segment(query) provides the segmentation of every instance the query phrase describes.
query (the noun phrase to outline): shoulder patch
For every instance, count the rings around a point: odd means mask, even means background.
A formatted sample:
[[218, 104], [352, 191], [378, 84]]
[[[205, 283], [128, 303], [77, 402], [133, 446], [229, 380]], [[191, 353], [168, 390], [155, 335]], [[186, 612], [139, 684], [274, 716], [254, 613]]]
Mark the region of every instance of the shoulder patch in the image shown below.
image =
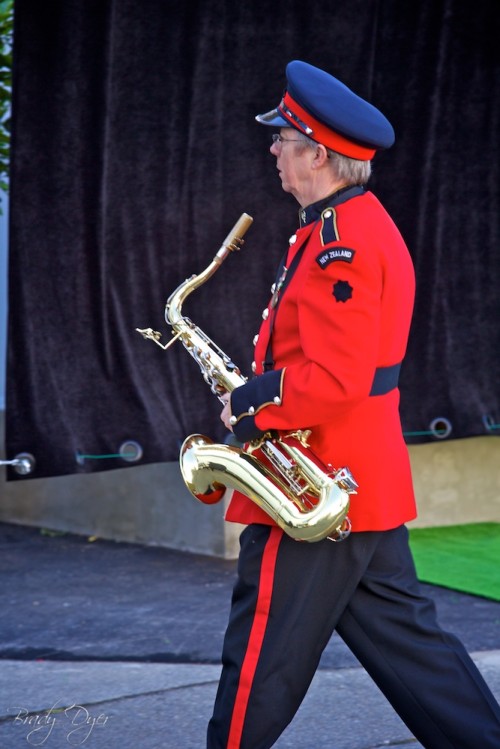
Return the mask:
[[320, 232], [321, 240], [323, 246], [327, 245], [340, 239], [337, 226], [337, 218], [335, 209], [328, 207], [322, 211], [321, 218], [322, 224]]
[[340, 261], [350, 263], [352, 263], [355, 255], [355, 250], [343, 247], [333, 247], [335, 248], [326, 249], [316, 257], [316, 261], [321, 269], [325, 269], [333, 262]]
[[337, 302], [345, 303], [352, 298], [353, 291], [353, 287], [347, 281], [339, 280], [333, 286], [333, 295]]

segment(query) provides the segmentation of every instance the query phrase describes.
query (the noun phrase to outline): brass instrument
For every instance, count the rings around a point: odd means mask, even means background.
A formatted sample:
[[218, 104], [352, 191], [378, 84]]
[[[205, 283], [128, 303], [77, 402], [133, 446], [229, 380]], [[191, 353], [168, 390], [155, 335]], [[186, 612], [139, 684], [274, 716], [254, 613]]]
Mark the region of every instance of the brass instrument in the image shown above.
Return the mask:
[[[348, 516], [349, 495], [356, 492], [357, 485], [348, 468], [337, 470], [324, 466], [308, 447], [307, 441], [310, 431], [301, 430], [289, 434], [276, 436], [267, 433], [262, 439], [243, 447], [215, 443], [206, 436], [195, 434], [186, 438], [180, 450], [180, 468], [187, 487], [194, 497], [207, 504], [219, 501], [228, 487], [241, 491], [260, 507], [291, 537], [297, 540], [313, 542], [327, 538], [338, 541], [347, 537], [351, 531]], [[208, 280], [231, 252], [240, 249], [245, 234], [254, 219], [243, 213], [208, 266], [201, 274], [192, 276], [178, 286], [168, 299], [165, 311], [166, 322], [172, 327], [174, 337], [165, 345], [160, 342], [161, 334], [149, 328], [136, 330], [165, 350], [178, 338], [197, 363], [205, 380], [221, 401], [224, 393], [230, 393], [248, 380], [217, 345], [197, 326], [180, 312], [185, 298]]]

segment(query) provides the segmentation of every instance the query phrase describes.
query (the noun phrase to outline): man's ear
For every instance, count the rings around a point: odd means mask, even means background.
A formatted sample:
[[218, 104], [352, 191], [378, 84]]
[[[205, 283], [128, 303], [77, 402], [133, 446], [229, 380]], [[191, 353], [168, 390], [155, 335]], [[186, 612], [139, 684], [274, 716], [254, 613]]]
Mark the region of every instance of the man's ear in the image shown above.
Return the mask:
[[321, 144], [317, 144], [315, 152], [315, 156], [311, 166], [316, 169], [321, 167], [327, 162], [328, 158], [328, 154], [327, 150], [325, 146]]

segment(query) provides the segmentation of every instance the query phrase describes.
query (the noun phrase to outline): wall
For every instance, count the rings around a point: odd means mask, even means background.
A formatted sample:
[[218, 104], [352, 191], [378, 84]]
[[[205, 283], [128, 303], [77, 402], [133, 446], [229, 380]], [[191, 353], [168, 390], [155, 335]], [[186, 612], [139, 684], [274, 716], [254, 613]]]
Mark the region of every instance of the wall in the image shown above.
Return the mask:
[[497, 437], [489, 436], [410, 446], [410, 453], [419, 513], [418, 519], [409, 525], [418, 527], [488, 522], [500, 522], [500, 444]]
[[[237, 540], [240, 528], [223, 522], [225, 505], [205, 506], [195, 500], [185, 487], [177, 463], [164, 463], [126, 468], [90, 474], [78, 474], [47, 479], [34, 479], [6, 482], [6, 467], [0, 468], [0, 521], [122, 541], [163, 546], [180, 550], [229, 558], [237, 556]], [[0, 412], [1, 428], [4, 415]]]
[[[184, 485], [177, 463], [165, 463], [119, 469], [100, 473], [6, 482], [4, 468], [0, 469], [0, 521], [9, 522], [116, 540], [163, 546], [180, 550], [234, 559], [238, 553], [238, 537], [242, 527], [223, 522], [225, 505], [205, 506], [194, 500]], [[410, 450], [419, 510], [419, 519], [410, 524], [418, 527], [493, 521], [500, 522], [500, 462], [498, 458], [498, 440], [493, 437], [476, 438], [414, 446]]]

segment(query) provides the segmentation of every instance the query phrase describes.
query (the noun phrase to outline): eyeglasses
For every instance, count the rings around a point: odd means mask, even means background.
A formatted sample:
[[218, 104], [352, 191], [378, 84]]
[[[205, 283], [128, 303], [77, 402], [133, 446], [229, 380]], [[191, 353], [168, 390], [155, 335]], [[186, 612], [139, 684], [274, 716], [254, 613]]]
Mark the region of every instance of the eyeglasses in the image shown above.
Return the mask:
[[275, 132], [272, 136], [272, 140], [274, 144], [280, 144], [280, 145], [287, 142], [305, 142], [300, 139], [295, 139], [285, 138], [280, 134]]

